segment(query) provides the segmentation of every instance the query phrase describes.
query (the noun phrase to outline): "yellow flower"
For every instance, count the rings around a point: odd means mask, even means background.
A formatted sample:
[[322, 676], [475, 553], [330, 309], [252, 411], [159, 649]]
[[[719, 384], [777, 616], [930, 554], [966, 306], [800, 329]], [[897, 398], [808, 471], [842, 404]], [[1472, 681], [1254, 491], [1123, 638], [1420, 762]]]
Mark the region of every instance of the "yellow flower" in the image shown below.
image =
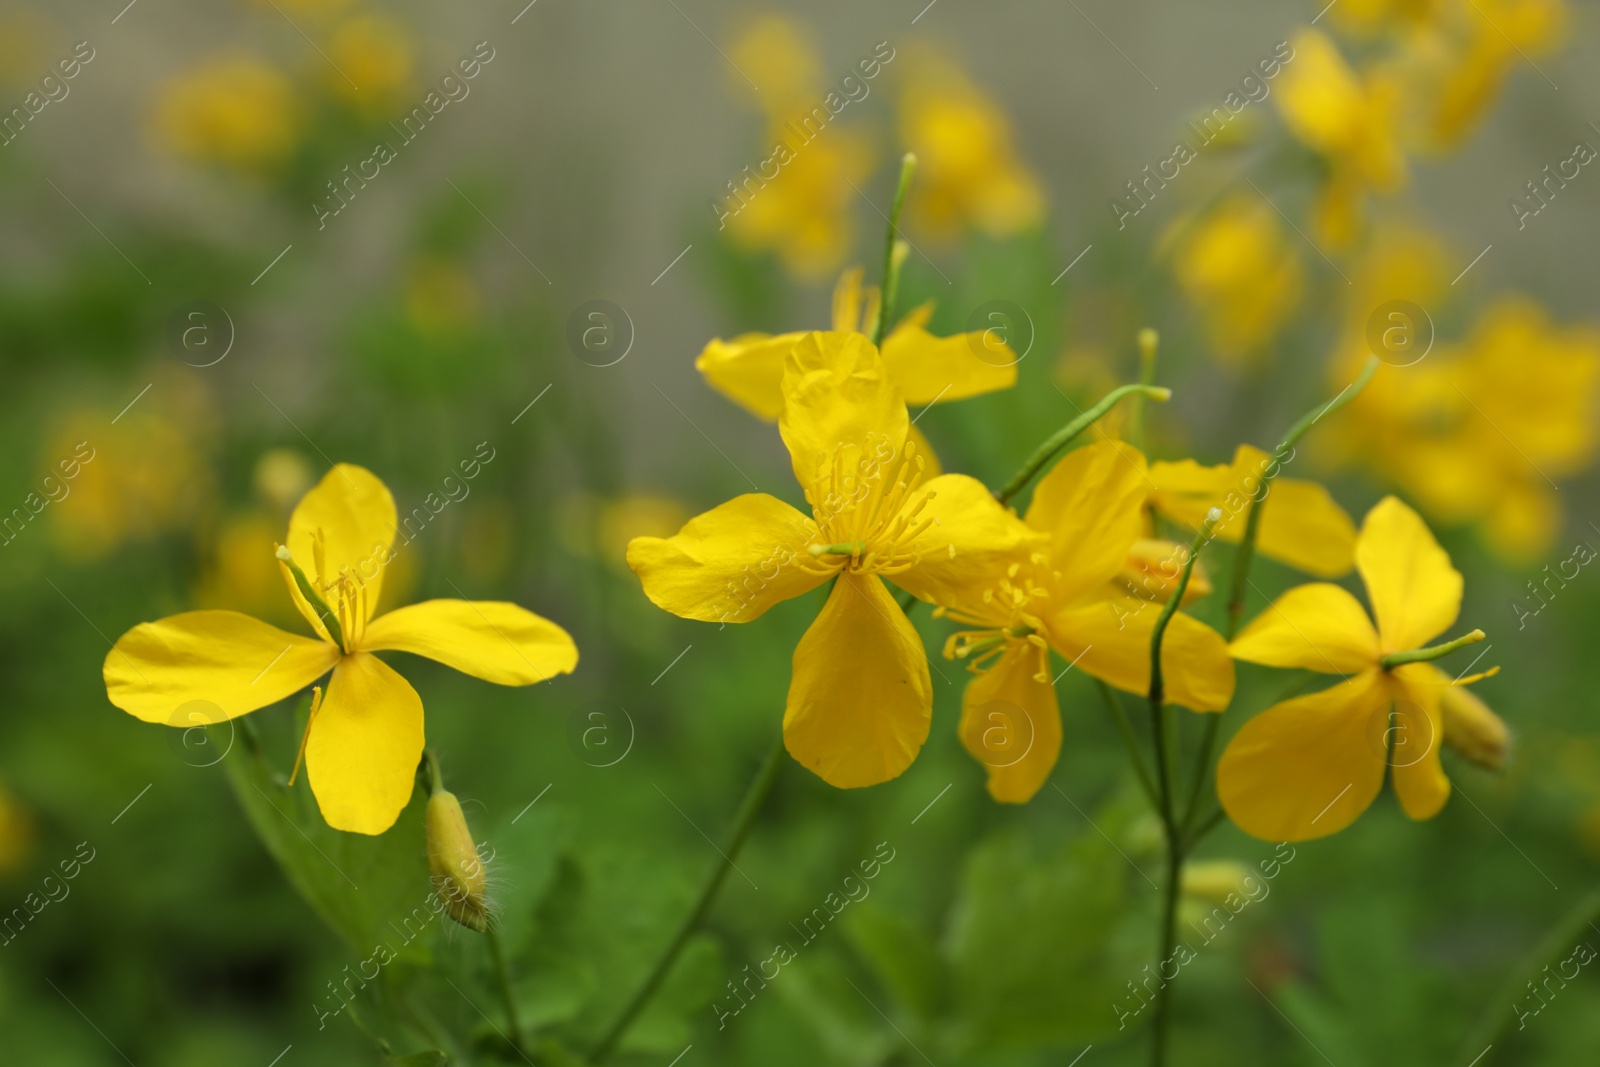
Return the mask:
[[753, 21], [737, 34], [729, 50], [732, 66], [730, 84], [734, 91], [743, 94], [751, 91], [741, 71], [754, 71], [759, 79], [760, 89], [757, 99], [765, 111], [770, 125], [776, 127], [791, 117], [794, 110], [810, 108], [822, 94], [822, 74], [816, 44], [811, 34], [791, 19], [770, 13]]
[[[1354, 523], [1323, 486], [1314, 482], [1273, 476], [1259, 522], [1257, 552], [1319, 577], [1337, 577], [1351, 570], [1356, 536]], [[1198, 531], [1207, 513], [1215, 507], [1223, 514], [1214, 528], [1215, 538], [1232, 543], [1241, 542], [1247, 525], [1249, 504], [1264, 475], [1276, 467], [1272, 455], [1249, 445], [1239, 445], [1232, 463], [1206, 467], [1193, 460], [1158, 462], [1150, 465], [1148, 507], [1168, 518]]]
[[411, 38], [403, 25], [385, 16], [362, 14], [347, 20], [334, 29], [328, 48], [334, 69], [328, 70], [329, 86], [365, 111], [378, 114], [410, 86], [413, 69], [413, 48]]
[[1044, 196], [1038, 181], [1017, 155], [1009, 121], [1004, 112], [948, 59], [931, 52], [915, 59], [900, 104], [900, 129], [906, 147], [918, 157], [918, 194], [910, 208], [915, 221], [938, 235], [952, 235], [969, 225], [994, 236], [1005, 236], [1034, 228], [1044, 213]]
[[928, 734], [932, 696], [927, 661], [918, 635], [882, 582], [885, 577], [920, 598], [936, 602], [988, 571], [999, 556], [1032, 539], [1029, 531], [976, 480], [956, 474], [927, 479], [923, 460], [911, 434], [906, 405], [875, 348], [861, 334], [813, 332], [792, 347], [786, 357], [780, 430], [811, 511], [810, 517], [767, 493], [745, 494], [691, 520], [672, 538], [639, 537], [630, 543], [626, 557], [652, 603], [678, 616], [710, 622], [749, 622], [776, 604], [836, 579], [826, 603], [796, 648], [783, 725], [786, 748], [794, 758], [837, 788], [867, 786], [894, 778], [909, 766]]
[[[774, 146], [773, 154], [747, 177], [736, 177], [721, 209], [727, 213], [724, 224], [735, 241], [751, 251], [773, 251], [788, 272], [804, 279], [821, 279], [838, 268], [856, 240], [852, 211], [859, 194], [854, 190], [872, 171], [874, 156], [870, 141], [850, 130], [830, 126], [805, 144], [790, 145], [791, 132], [774, 124], [768, 143]], [[769, 165], [776, 169], [771, 179], [755, 173]]]
[[216, 162], [248, 171], [274, 171], [293, 152], [300, 125], [293, 90], [288, 78], [277, 67], [248, 55], [219, 57], [170, 82], [163, 91], [155, 116], [155, 130], [163, 144], [179, 154], [203, 162]]
[[1202, 312], [1210, 339], [1219, 356], [1234, 364], [1260, 352], [1293, 316], [1303, 291], [1303, 270], [1297, 248], [1285, 232], [1273, 207], [1258, 197], [1239, 195], [1227, 199], [1201, 219], [1182, 240], [1174, 254], [1174, 275], [1189, 301]]
[[[881, 354], [885, 370], [907, 404], [920, 405], [962, 399], [1014, 386], [1018, 358], [994, 331], [977, 331], [940, 338], [924, 329], [934, 309], [931, 301], [906, 314], [884, 338]], [[714, 389], [763, 420], [776, 421], [784, 408], [782, 383], [786, 356], [808, 334], [795, 332], [776, 335], [749, 332], [727, 341], [713, 339], [697, 357], [695, 365]], [[845, 272], [835, 287], [833, 306], [833, 331], [863, 333], [866, 320], [877, 319], [880, 297], [876, 286], [862, 290], [862, 270], [858, 267]], [[914, 426], [911, 432], [925, 461], [937, 465], [931, 449]]]
[[1384, 67], [1370, 71], [1363, 78], [1351, 69], [1328, 36], [1308, 27], [1294, 35], [1294, 57], [1281, 74], [1275, 99], [1291, 134], [1325, 158], [1331, 170], [1315, 210], [1316, 229], [1327, 242], [1340, 248], [1351, 243], [1358, 230], [1366, 191], [1395, 192], [1407, 182], [1406, 161], [1400, 138], [1401, 83], [1395, 72]]
[[1358, 600], [1338, 585], [1315, 583], [1291, 589], [1244, 629], [1230, 647], [1235, 658], [1266, 665], [1339, 674], [1344, 680], [1325, 690], [1276, 704], [1244, 725], [1224, 752], [1218, 767], [1218, 792], [1224, 809], [1240, 828], [1264, 841], [1298, 841], [1331, 834], [1351, 824], [1375, 799], [1389, 767], [1402, 809], [1413, 819], [1431, 818], [1443, 807], [1451, 790], [1440, 761], [1440, 741], [1448, 738], [1443, 705], [1452, 679], [1430, 662], [1386, 662], [1385, 657], [1415, 651], [1456, 623], [1464, 581], [1416, 512], [1389, 496], [1368, 512], [1354, 552], [1377, 623], [1376, 629]]
[[[326, 822], [338, 830], [380, 834], [392, 825], [410, 797], [424, 741], [422, 701], [412, 686], [373, 653], [388, 650], [422, 655], [496, 684], [526, 686], [575, 669], [578, 651], [564, 629], [510, 603], [434, 599], [374, 617], [396, 529], [396, 508], [388, 489], [369, 470], [340, 463], [300, 501], [291, 518], [281, 566], [292, 600], [318, 636], [310, 640], [232, 611], [195, 611], [136, 626], [123, 635], [108, 655], [102, 671], [111, 703], [146, 722], [192, 725], [231, 719], [286, 698], [333, 670], [325, 699], [314, 705], [302, 746], [310, 784]], [[315, 606], [302, 589], [308, 589], [327, 607]]]
[[[1109, 440], [1070, 452], [1037, 486], [1024, 521], [1038, 535], [994, 567], [971, 572], [944, 597], [935, 598], [940, 614], [974, 628], [951, 636], [944, 655], [967, 660], [975, 675], [965, 689], [960, 734], [969, 752], [987, 767], [989, 792], [998, 802], [1025, 803], [1043, 786], [1054, 766], [1062, 743], [1062, 727], [1047, 654], [1051, 648], [1082, 671], [1126, 691], [1145, 695], [1150, 686], [1151, 638], [1160, 610], [1151, 606], [1151, 598], [1118, 591], [1113, 585], [1143, 532], [1142, 505], [1148, 490], [1144, 456], [1130, 446]], [[1231, 701], [1234, 669], [1221, 635], [1181, 612], [1173, 616], [1163, 642], [1163, 672], [1168, 700], [1201, 711], [1221, 711]]]
[[[1130, 546], [1123, 569], [1114, 581], [1119, 590], [1143, 599], [1166, 603], [1171, 597], [1189, 553], [1188, 546], [1175, 542], [1151, 538], [1142, 538]], [[1211, 593], [1214, 588], [1203, 562], [1196, 560], [1180, 603], [1186, 605]]]

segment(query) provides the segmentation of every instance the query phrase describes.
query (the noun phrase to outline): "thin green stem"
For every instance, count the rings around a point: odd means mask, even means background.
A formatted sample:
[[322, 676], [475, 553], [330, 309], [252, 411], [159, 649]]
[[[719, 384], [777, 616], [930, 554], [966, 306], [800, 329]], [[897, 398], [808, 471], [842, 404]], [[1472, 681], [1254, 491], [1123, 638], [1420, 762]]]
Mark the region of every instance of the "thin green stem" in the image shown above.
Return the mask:
[[874, 346], [880, 346], [889, 324], [893, 321], [893, 312], [898, 294], [900, 267], [896, 254], [896, 245], [899, 239], [899, 223], [905, 201], [915, 174], [917, 161], [914, 154], [906, 153], [902, 160], [896, 191], [889, 216], [885, 247], [882, 290], [877, 322], [873, 324], [872, 339]]
[[1072, 440], [1106, 414], [1123, 398], [1132, 395], [1140, 395], [1164, 402], [1172, 396], [1170, 389], [1142, 384], [1128, 384], [1116, 388], [1041, 444], [1017, 472], [995, 496], [1000, 503], [1006, 504], [1048, 466]]
[[777, 779], [782, 766], [785, 749], [781, 735], [766, 756], [745, 794], [731, 831], [720, 850], [720, 862], [713, 866], [693, 905], [664, 951], [643, 982], [607, 1030], [588, 1058], [590, 1064], [599, 1065], [615, 1051], [616, 1046], [667, 976], [684, 948], [705, 917]]
[[1115, 723], [1140, 782], [1142, 788], [1152, 807], [1159, 809], [1159, 801], [1156, 788], [1121, 699], [1116, 692], [1105, 681], [1095, 678], [1096, 682]]
[[[1175, 752], [1171, 750], [1172, 739], [1166, 712], [1161, 655], [1165, 632], [1183, 597], [1202, 549], [1210, 540], [1222, 512], [1214, 507], [1208, 513], [1191, 545], [1171, 595], [1157, 619], [1151, 638], [1151, 668], [1149, 694], [1160, 788], [1160, 813], [1166, 836], [1166, 883], [1163, 895], [1157, 970], [1172, 956], [1176, 940], [1176, 925], [1184, 859], [1184, 844], [1175, 815]], [[1165, 1062], [1168, 1039], [1173, 981], [1167, 980], [1157, 989], [1153, 1020], [1152, 1067], [1161, 1067]]]
[[495, 925], [491, 923], [485, 931], [489, 944], [498, 987], [505, 1009], [510, 1040], [514, 1048], [519, 1054], [523, 1053], [523, 1034], [521, 1028], [509, 971], [500, 938]]
[[430, 748], [424, 748], [423, 760], [427, 784], [430, 796], [443, 789], [443, 776], [436, 753]]
[[1387, 654], [1381, 658], [1380, 663], [1386, 670], [1409, 663], [1430, 662], [1441, 658], [1460, 649], [1484, 640], [1486, 635], [1482, 629], [1475, 629], [1464, 636], [1439, 645], [1402, 652]]

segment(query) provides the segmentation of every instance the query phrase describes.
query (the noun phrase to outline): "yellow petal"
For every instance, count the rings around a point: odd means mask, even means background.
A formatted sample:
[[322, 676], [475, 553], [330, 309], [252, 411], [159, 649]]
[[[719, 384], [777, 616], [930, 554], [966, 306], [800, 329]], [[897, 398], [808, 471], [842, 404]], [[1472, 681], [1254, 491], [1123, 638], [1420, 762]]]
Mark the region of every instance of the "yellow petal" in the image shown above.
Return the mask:
[[1441, 810], [1450, 795], [1451, 786], [1442, 769], [1441, 751], [1445, 736], [1439, 705], [1442, 692], [1450, 688], [1448, 678], [1429, 664], [1411, 664], [1396, 668], [1390, 680], [1393, 716], [1388, 731], [1389, 759], [1394, 787], [1402, 808], [1410, 818], [1418, 820], [1432, 818]]
[[1450, 627], [1458, 616], [1463, 590], [1463, 579], [1417, 513], [1393, 496], [1384, 498], [1366, 515], [1356, 547], [1356, 561], [1365, 583], [1385, 652], [1407, 651], [1421, 647]]
[[136, 626], [121, 636], [104, 661], [103, 676], [111, 703], [146, 722], [193, 725], [226, 720], [281, 700], [302, 689], [329, 670], [339, 658], [339, 650], [329, 643], [288, 633], [243, 614], [227, 611], [196, 611]]
[[704, 348], [695, 361], [695, 366], [715, 390], [758, 417], [767, 421], [776, 421], [783, 408], [782, 382], [785, 356], [805, 334], [796, 332], [773, 336], [759, 333], [748, 333], [727, 341], [715, 339]]
[[578, 650], [568, 633], [558, 625], [512, 603], [438, 599], [407, 606], [377, 617], [365, 630], [360, 647], [364, 651], [397, 650], [425, 656], [467, 674], [501, 685], [530, 685], [573, 670], [577, 664]]
[[[1046, 636], [1058, 653], [1085, 672], [1125, 691], [1146, 696], [1150, 682], [1150, 647], [1155, 623], [1163, 607], [1159, 603], [1128, 597], [1111, 597], [1055, 612], [1046, 619]], [[1216, 631], [1180, 611], [1171, 618], [1161, 646], [1165, 700], [1199, 711], [1222, 711], [1230, 703], [1234, 688], [1234, 668], [1225, 642]]]
[[779, 422], [781, 434], [789, 450], [796, 477], [815, 507], [834, 490], [833, 475], [836, 459], [843, 465], [844, 477], [855, 477], [862, 471], [899, 458], [903, 454], [909, 423], [905, 403], [891, 381], [876, 349], [861, 334], [811, 332], [793, 346], [787, 356], [783, 384], [785, 403]]
[[1388, 701], [1387, 689], [1376, 670], [1367, 671], [1327, 689], [1275, 705], [1246, 723], [1230, 742], [1217, 767], [1217, 788], [1222, 807], [1243, 831], [1266, 841], [1299, 841], [1332, 834], [1348, 826], [1370, 805], [1382, 786], [1386, 762], [1373, 738], [1381, 740]]
[[832, 330], [842, 332], [860, 332], [863, 326], [862, 313], [863, 282], [864, 272], [862, 267], [856, 266], [843, 272], [835, 286], [832, 301]]
[[1048, 664], [1042, 650], [1024, 641], [1012, 641], [998, 660], [967, 683], [959, 732], [966, 749], [987, 769], [987, 789], [995, 800], [1004, 803], [1026, 803], [1046, 782], [1057, 760], [1063, 738], [1059, 708], [1053, 685], [1036, 677]]
[[1327, 583], [1311, 583], [1287, 591], [1248, 624], [1229, 647], [1234, 658], [1264, 665], [1350, 675], [1374, 666], [1382, 654], [1377, 634], [1363, 606], [1346, 589]]
[[832, 573], [818, 566], [806, 552], [814, 525], [796, 509], [767, 494], [744, 494], [692, 519], [672, 538], [636, 537], [627, 546], [627, 564], [640, 578], [645, 594], [659, 607], [680, 617], [715, 622], [749, 622], [777, 603], [815, 588]]
[[908, 316], [884, 338], [882, 357], [889, 374], [909, 405], [922, 405], [956, 400], [1012, 387], [1017, 380], [1016, 355], [1001, 341], [990, 340], [985, 348], [986, 334], [982, 331], [941, 338], [929, 333], [917, 320]]
[[[1170, 600], [1189, 554], [1189, 546], [1171, 541], [1143, 538], [1130, 546], [1125, 564], [1113, 585], [1117, 592], [1163, 603]], [[1203, 561], [1196, 559], [1181, 603], [1186, 605], [1211, 593], [1214, 587]]]
[[932, 695], [926, 656], [918, 634], [880, 580], [874, 576], [842, 572], [825, 605], [796, 648], [783, 726], [786, 749], [795, 759], [835, 787], [854, 789], [893, 779], [909, 766], [929, 735]]
[[[377, 602], [396, 529], [396, 506], [386, 485], [363, 467], [343, 463], [335, 465], [293, 510], [286, 543], [296, 562], [321, 592], [348, 569], [362, 587], [363, 620], [370, 618]], [[287, 568], [279, 565], [295, 604], [319, 634], [327, 634], [319, 618], [301, 594]], [[325, 597], [333, 607], [336, 597]]]
[[1056, 587], [1058, 596], [1066, 600], [1110, 582], [1123, 570], [1130, 547], [1144, 535], [1143, 504], [1151, 487], [1146, 475], [1145, 457], [1137, 450], [1120, 442], [1104, 440], [1068, 453], [1037, 485], [1026, 514], [1027, 524], [1051, 537], [1051, 564], [1062, 573]]
[[374, 835], [391, 827], [411, 796], [416, 770], [424, 745], [423, 707], [419, 696], [406, 680], [370, 653], [356, 652], [344, 658], [335, 669], [325, 698], [311, 728], [306, 747], [306, 766], [309, 782], [325, 821], [335, 829]]
[[890, 580], [921, 599], [938, 604], [953, 605], [981, 597], [1004, 573], [1009, 561], [1026, 558], [1030, 548], [1043, 548], [1045, 539], [997, 501], [983, 484], [966, 475], [946, 474], [925, 483], [911, 497], [904, 510], [918, 526], [931, 519], [934, 525], [899, 549], [917, 554], [921, 558], [907, 570], [891, 575]]

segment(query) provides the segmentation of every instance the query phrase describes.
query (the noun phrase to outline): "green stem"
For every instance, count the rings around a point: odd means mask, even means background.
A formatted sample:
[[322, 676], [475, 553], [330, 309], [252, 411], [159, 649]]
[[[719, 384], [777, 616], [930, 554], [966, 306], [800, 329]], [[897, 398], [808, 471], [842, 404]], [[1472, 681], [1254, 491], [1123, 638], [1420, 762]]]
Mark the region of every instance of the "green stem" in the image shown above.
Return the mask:
[[882, 290], [877, 320], [872, 326], [872, 342], [875, 347], [881, 347], [883, 338], [892, 319], [894, 306], [897, 300], [900, 271], [896, 255], [899, 221], [915, 173], [917, 161], [915, 155], [908, 152], [902, 159], [901, 168], [889, 218], [885, 247]]
[[336, 613], [316, 591], [303, 571], [293, 558], [287, 546], [279, 545], [275, 552], [276, 556], [289, 570], [301, 594], [314, 609], [335, 643], [342, 649], [346, 648], [341, 626]]
[[510, 976], [500, 938], [495, 925], [491, 923], [485, 930], [489, 944], [498, 988], [503, 1001], [512, 1045], [519, 1055], [523, 1053], [523, 1038]]
[[1479, 1067], [1486, 1067], [1491, 1061], [1482, 1055], [1501, 1039], [1515, 1014], [1517, 1003], [1528, 998], [1527, 983], [1543, 969], [1575, 949], [1596, 921], [1600, 921], [1600, 889], [1595, 889], [1579, 901], [1577, 905], [1559, 920], [1528, 954], [1520, 966], [1513, 970], [1501, 990], [1483, 1013], [1484, 1022], [1473, 1032], [1463, 1050], [1462, 1063], [1482, 1061]]
[[1152, 807], [1159, 809], [1158, 793], [1141, 751], [1120, 697], [1106, 682], [1096, 677], [1096, 682], [1117, 726], [1143, 790]]
[[1099, 401], [1041, 444], [1017, 472], [995, 496], [1000, 503], [1006, 504], [1049, 464], [1077, 436], [1106, 414], [1122, 399], [1130, 395], [1140, 395], [1164, 402], [1172, 396], [1170, 389], [1142, 384], [1129, 384], [1115, 388]]
[[[1165, 632], [1182, 599], [1201, 551], [1210, 540], [1222, 512], [1214, 507], [1208, 513], [1191, 545], [1172, 594], [1157, 619], [1151, 638], [1151, 669], [1149, 695], [1160, 788], [1160, 813], [1166, 836], [1166, 884], [1163, 898], [1157, 971], [1173, 955], [1176, 939], [1176, 923], [1184, 860], [1184, 842], [1175, 817], [1175, 753], [1170, 750], [1171, 741], [1166, 712], [1161, 655]], [[1168, 979], [1156, 990], [1152, 1038], [1152, 1067], [1162, 1067], [1166, 1060], [1173, 981]]]
[[742, 846], [752, 829], [758, 814], [772, 790], [782, 766], [785, 749], [781, 735], [767, 755], [743, 798], [733, 828], [720, 850], [719, 862], [713, 866], [696, 900], [665, 950], [643, 982], [607, 1030], [588, 1058], [590, 1064], [599, 1065], [613, 1053], [620, 1040], [656, 992], [707, 913]]
[[1469, 633], [1451, 641], [1435, 646], [1422, 648], [1404, 652], [1392, 653], [1383, 656], [1380, 661], [1383, 668], [1388, 669], [1410, 663], [1434, 661], [1462, 648], [1484, 640], [1486, 635], [1482, 629], [1475, 629]]
[[435, 752], [430, 748], [425, 748], [423, 756], [424, 767], [426, 771], [429, 794], [431, 796], [443, 789], [443, 778], [441, 768]]

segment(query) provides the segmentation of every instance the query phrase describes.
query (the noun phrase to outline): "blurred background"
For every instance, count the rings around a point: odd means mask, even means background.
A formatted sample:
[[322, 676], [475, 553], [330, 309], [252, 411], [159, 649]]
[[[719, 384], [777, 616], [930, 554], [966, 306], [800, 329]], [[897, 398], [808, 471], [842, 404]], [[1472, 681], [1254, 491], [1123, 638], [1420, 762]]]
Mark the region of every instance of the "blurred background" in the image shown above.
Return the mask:
[[[1600, 945], [1600, 929], [1554, 932], [1600, 876], [1600, 732], [1590, 647], [1600, 615], [1596, 325], [1600, 47], [1593, 6], [1566, 0], [1338, 0], [1333, 4], [838, 2], [758, 6], [714, 1], [381, 3], [371, 0], [0, 3], [0, 1023], [7, 1064], [381, 1064], [521, 1061], [494, 1043], [494, 980], [477, 934], [430, 928], [386, 986], [333, 1015], [333, 986], [372, 950], [394, 900], [424, 897], [419, 800], [380, 843], [345, 841], [303, 809], [275, 814], [250, 798], [251, 774], [287, 771], [307, 708], [297, 699], [208, 732], [144, 725], [108, 704], [99, 669], [112, 640], [134, 624], [197, 607], [226, 607], [299, 629], [270, 554], [296, 501], [335, 461], [364, 464], [429, 520], [384, 583], [387, 607], [440, 595], [516, 601], [568, 628], [582, 651], [577, 673], [527, 690], [500, 689], [405, 656], [449, 784], [489, 845], [525, 1027], [586, 1049], [632, 991], [688, 906], [780, 721], [792, 649], [822, 601], [805, 596], [742, 628], [683, 622], [651, 606], [622, 560], [630, 536], [660, 534], [750, 486], [799, 502], [778, 434], [704, 385], [692, 360], [711, 338], [826, 327], [835, 278], [856, 264], [876, 283], [898, 158], [918, 152], [902, 308], [932, 301], [936, 334], [1002, 325], [1021, 359], [1016, 389], [932, 408], [918, 421], [947, 467], [999, 485], [1047, 434], [1138, 368], [1137, 330], [1157, 328], [1170, 403], [1147, 410], [1152, 455], [1224, 463], [1240, 442], [1269, 449], [1295, 419], [1351, 381], [1386, 306], [1404, 300], [1420, 340], [1301, 448], [1293, 475], [1322, 479], [1357, 520], [1388, 491], [1422, 510], [1468, 579], [1462, 626], [1482, 626], [1501, 674], [1477, 688], [1515, 737], [1499, 771], [1445, 755], [1456, 795], [1435, 821], [1410, 823], [1387, 794], [1349, 831], [1305, 846], [1184, 974], [1176, 1004], [1174, 1063], [1468, 1064], [1476, 1026], [1521, 1007], [1485, 1063], [1589, 1064], [1600, 1041], [1600, 989], [1591, 968], [1532, 997], [1547, 936]], [[1068, 739], [1051, 785], [1023, 808], [995, 805], [955, 734], [962, 670], [935, 657], [934, 732], [913, 768], [885, 786], [841, 793], [790, 762], [707, 923], [616, 1058], [626, 1064], [1126, 1064], [1146, 1055], [1141, 1021], [1120, 1029], [1116, 1009], [1151, 958], [1160, 843], [1092, 684], [1073, 673], [1059, 683]], [[753, 997], [733, 988], [864, 860], [889, 854], [869, 891]], [[1275, 853], [1226, 825], [1206, 843], [1193, 908]], [[1282, 679], [1244, 666], [1223, 736], [1273, 700]], [[1300, 576], [1263, 561], [1251, 613]], [[476, 456], [482, 473], [440, 507], [444, 478]], [[950, 626], [916, 616], [935, 656]]]

